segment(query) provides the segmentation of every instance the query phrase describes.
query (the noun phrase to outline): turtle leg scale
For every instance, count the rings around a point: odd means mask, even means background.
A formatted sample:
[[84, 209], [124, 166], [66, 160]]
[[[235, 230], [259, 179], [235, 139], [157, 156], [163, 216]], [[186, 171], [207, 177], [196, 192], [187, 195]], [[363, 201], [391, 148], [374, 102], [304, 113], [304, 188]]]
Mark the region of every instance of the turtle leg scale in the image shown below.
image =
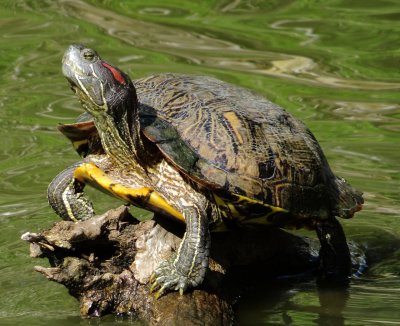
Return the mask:
[[85, 184], [79, 181], [74, 178], [74, 171], [83, 163], [79, 162], [64, 170], [55, 177], [48, 187], [47, 194], [48, 200], [50, 205], [57, 214], [65, 220], [71, 220], [76, 222], [79, 220], [85, 220], [91, 217], [95, 214], [92, 204], [88, 198], [84, 196], [84, 192], [83, 191]]
[[184, 208], [183, 212], [186, 222], [186, 231], [177, 252], [167, 260], [163, 261], [154, 271], [150, 281], [151, 287], [150, 292], [157, 291], [155, 295], [156, 299], [166, 292], [170, 290], [177, 290], [182, 294], [186, 289], [195, 287], [203, 281], [208, 266], [208, 262], [210, 247], [210, 237], [207, 216], [204, 210], [196, 206]]

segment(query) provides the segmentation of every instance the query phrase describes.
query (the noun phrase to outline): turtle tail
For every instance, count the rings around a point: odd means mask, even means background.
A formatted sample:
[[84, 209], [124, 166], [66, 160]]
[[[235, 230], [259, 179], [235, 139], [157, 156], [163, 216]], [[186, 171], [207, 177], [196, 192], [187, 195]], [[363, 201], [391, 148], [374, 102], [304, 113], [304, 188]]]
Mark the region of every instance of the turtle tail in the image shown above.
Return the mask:
[[333, 212], [334, 216], [338, 216], [344, 218], [351, 218], [356, 212], [361, 210], [364, 202], [362, 195], [363, 193], [354, 188], [348, 183], [343, 178], [335, 177], [334, 182], [334, 187], [330, 188], [332, 189], [331, 197], [335, 199], [336, 203]]

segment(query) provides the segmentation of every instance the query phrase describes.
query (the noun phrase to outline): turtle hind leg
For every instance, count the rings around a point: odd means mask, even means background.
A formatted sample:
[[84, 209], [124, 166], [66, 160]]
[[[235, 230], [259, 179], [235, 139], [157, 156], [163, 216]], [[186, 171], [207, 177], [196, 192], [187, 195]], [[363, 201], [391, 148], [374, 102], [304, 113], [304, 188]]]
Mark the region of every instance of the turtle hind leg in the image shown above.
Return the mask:
[[330, 219], [316, 221], [314, 226], [320, 242], [321, 247], [319, 255], [320, 259], [320, 273], [318, 281], [320, 285], [328, 284], [337, 285], [347, 285], [349, 282], [349, 278], [351, 274], [351, 259], [350, 252], [342, 226], [336, 218], [328, 218]]

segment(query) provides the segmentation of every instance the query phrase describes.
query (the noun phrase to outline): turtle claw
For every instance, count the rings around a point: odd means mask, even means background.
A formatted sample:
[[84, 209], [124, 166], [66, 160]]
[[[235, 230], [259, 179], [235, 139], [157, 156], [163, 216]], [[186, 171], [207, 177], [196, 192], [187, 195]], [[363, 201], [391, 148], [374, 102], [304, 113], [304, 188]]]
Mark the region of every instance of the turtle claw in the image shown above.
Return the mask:
[[164, 294], [165, 290], [166, 287], [164, 286], [162, 287], [156, 292], [154, 296], [157, 301], [163, 294]]
[[159, 286], [156, 280], [154, 283], [152, 279], [150, 279], [150, 282], [151, 286], [149, 290], [150, 293], [153, 293]]
[[192, 286], [192, 281], [190, 277], [178, 271], [172, 262], [168, 261], [164, 261], [153, 273], [150, 277], [150, 286], [149, 293], [155, 293], [155, 298], [157, 299], [164, 295], [167, 292], [172, 290], [179, 291], [180, 296], [181, 294], [182, 296], [186, 289]]
[[[149, 280], [150, 284], [154, 284], [156, 281], [156, 274], [154, 273], [152, 273]], [[153, 289], [153, 286], [152, 287]]]
[[157, 280], [155, 275], [153, 274], [150, 280], [151, 287], [150, 288], [149, 292], [152, 293], [156, 292], [155, 296], [157, 300], [165, 291], [166, 285], [166, 284], [164, 285], [160, 284]]
[[[171, 282], [170, 282], [163, 284], [162, 283], [158, 281], [157, 276], [154, 274], [153, 273], [150, 279], [151, 286], [149, 291], [150, 293], [154, 293], [155, 291], [155, 295], [154, 296], [156, 300], [158, 299], [170, 288]], [[183, 290], [182, 292], [180, 288], [180, 293], [183, 294]]]

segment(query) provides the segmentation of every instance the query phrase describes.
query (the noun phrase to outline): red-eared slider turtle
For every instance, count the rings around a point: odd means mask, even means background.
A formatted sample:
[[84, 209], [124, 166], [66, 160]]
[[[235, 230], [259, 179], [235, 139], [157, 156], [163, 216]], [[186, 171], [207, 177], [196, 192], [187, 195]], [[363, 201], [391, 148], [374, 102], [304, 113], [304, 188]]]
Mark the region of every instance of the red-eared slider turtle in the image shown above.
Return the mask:
[[324, 276], [347, 278], [350, 272], [350, 257], [344, 234], [336, 217], [349, 218], [362, 207], [363, 200], [361, 193], [333, 174], [316, 139], [306, 127], [283, 109], [267, 100], [245, 89], [208, 77], [169, 74], [155, 75], [132, 82], [125, 73], [101, 59], [95, 51], [80, 45], [71, 45], [63, 57], [63, 73], [78, 96], [87, 114], [79, 123], [59, 127], [73, 142], [76, 149], [84, 156], [83, 160], [64, 170], [53, 180], [48, 189], [49, 204], [62, 218], [76, 221], [89, 218], [94, 215], [92, 204], [83, 194], [84, 185], [89, 184], [135, 205], [185, 222], [186, 230], [179, 248], [175, 255], [164, 262], [154, 271], [152, 289], [158, 289], [158, 296], [168, 290], [184, 291], [201, 283], [207, 270], [210, 247], [210, 228], [222, 223], [229, 226], [249, 223], [271, 223], [283, 227], [306, 227], [315, 229], [321, 243], [321, 262]]

